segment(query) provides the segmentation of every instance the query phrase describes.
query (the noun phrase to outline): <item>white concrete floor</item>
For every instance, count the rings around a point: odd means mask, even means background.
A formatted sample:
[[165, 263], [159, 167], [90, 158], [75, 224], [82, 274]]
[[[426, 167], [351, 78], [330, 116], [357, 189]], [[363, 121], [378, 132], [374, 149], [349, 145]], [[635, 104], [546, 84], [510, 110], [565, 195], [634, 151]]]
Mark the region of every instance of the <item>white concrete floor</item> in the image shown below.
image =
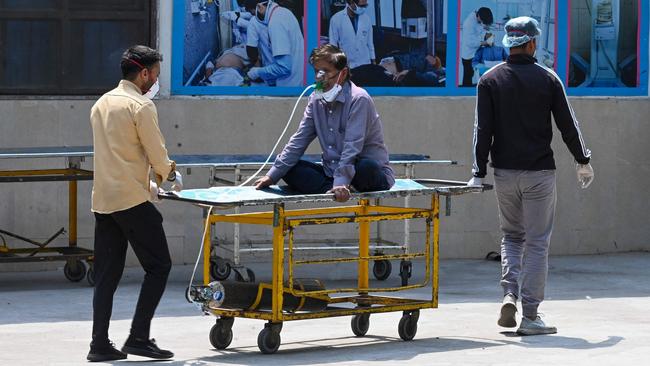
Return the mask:
[[[288, 322], [283, 326], [281, 347], [275, 355], [261, 355], [255, 340], [264, 323], [256, 320], [236, 319], [233, 329], [234, 338], [228, 350], [218, 352], [209, 344], [208, 333], [216, 318], [202, 315], [195, 307], [184, 300], [183, 293], [192, 267], [175, 267], [153, 323], [152, 334], [160, 346], [175, 351], [175, 359], [161, 363], [176, 365], [367, 365], [394, 365], [400, 363], [418, 365], [645, 365], [650, 357], [650, 253], [629, 253], [612, 255], [552, 257], [546, 299], [541, 308], [547, 322], [558, 326], [558, 335], [522, 337], [496, 325], [500, 296], [498, 263], [472, 260], [449, 260], [441, 262], [440, 308], [421, 311], [416, 338], [410, 342], [401, 341], [397, 333], [398, 313], [372, 315], [367, 337], [355, 338], [350, 329], [350, 317]], [[65, 365], [84, 364], [90, 339], [92, 290], [85, 282], [69, 283], [60, 272], [44, 272], [0, 273], [0, 365]], [[142, 274], [140, 268], [129, 268], [116, 295], [110, 336], [119, 347], [127, 336]], [[129, 356], [128, 360], [114, 362], [148, 364], [147, 359]], [[258, 279], [268, 277], [261, 264], [256, 264]], [[427, 297], [427, 290], [414, 291], [412, 296]], [[328, 287], [351, 281], [328, 281]], [[398, 278], [394, 274], [388, 281], [397, 284]]]

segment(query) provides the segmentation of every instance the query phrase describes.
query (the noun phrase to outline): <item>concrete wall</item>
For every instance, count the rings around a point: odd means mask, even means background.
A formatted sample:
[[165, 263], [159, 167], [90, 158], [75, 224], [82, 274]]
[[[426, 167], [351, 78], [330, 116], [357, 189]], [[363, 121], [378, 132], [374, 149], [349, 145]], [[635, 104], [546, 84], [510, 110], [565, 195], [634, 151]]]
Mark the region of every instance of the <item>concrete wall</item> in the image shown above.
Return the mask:
[[[554, 147], [558, 169], [558, 206], [552, 248], [552, 254], [575, 254], [643, 250], [650, 250], [650, 228], [646, 214], [650, 195], [646, 188], [650, 176], [649, 149], [645, 140], [650, 136], [650, 104], [648, 98], [573, 98], [573, 103], [589, 148], [593, 150], [593, 164], [596, 174], [595, 181], [588, 190], [578, 189], [572, 158], [556, 133]], [[265, 153], [270, 150], [289, 114], [294, 98], [250, 98], [206, 99], [178, 98], [157, 100], [161, 126], [171, 153]], [[392, 152], [429, 154], [434, 158], [459, 160], [460, 166], [418, 170], [419, 175], [462, 180], [468, 179], [471, 166], [471, 144], [474, 98], [394, 97], [378, 97], [375, 101], [384, 122], [387, 144]], [[92, 145], [92, 136], [87, 116], [94, 100], [0, 100], [0, 147], [76, 145]], [[61, 227], [67, 227], [67, 185], [63, 183], [5, 183], [0, 190], [0, 228], [42, 241]], [[452, 202], [452, 216], [442, 217], [441, 238], [441, 257], [446, 258], [479, 258], [499, 246], [498, 220], [494, 192], [456, 197]], [[166, 202], [159, 205], [165, 219], [165, 226], [175, 263], [189, 263], [195, 260], [201, 236], [201, 210], [186, 204]], [[93, 247], [93, 218], [89, 210], [91, 182], [80, 182], [79, 187], [79, 243], [85, 247]], [[311, 238], [354, 237], [354, 228], [324, 227], [299, 233], [300, 237]], [[0, 161], [0, 168], [63, 167], [63, 159], [48, 160]], [[194, 168], [186, 178], [188, 187], [207, 187], [208, 171]], [[270, 238], [270, 231], [258, 228], [244, 228], [242, 234], [244, 242]], [[61, 264], [0, 265], [0, 271], [51, 268]], [[390, 239], [401, 239], [401, 225], [395, 224], [384, 228], [384, 235]], [[231, 240], [232, 229], [218, 225], [217, 238]], [[415, 225], [414, 244], [417, 248], [423, 239], [423, 225]], [[22, 246], [13, 240], [8, 240], [11, 246]], [[256, 261], [265, 260], [266, 255], [251, 259]], [[83, 166], [92, 168], [92, 161], [86, 161]], [[66, 238], [61, 238], [56, 244], [66, 244]], [[421, 200], [415, 200], [414, 204], [427, 204]]]
[[[552, 254], [576, 254], [639, 250], [650, 250], [650, 227], [645, 213], [650, 197], [645, 185], [650, 179], [647, 138], [650, 134], [650, 98], [572, 98], [588, 146], [592, 149], [596, 180], [588, 190], [578, 189], [572, 159], [557, 135], [554, 144], [558, 169], [558, 206], [552, 248]], [[165, 56], [160, 77], [162, 99], [157, 100], [161, 126], [171, 153], [268, 153], [284, 125], [294, 102], [294, 98], [216, 98], [170, 97], [172, 1], [159, 1], [158, 6], [159, 48]], [[392, 152], [428, 154], [435, 158], [459, 160], [460, 166], [418, 169], [419, 175], [468, 180], [471, 164], [471, 139], [475, 98], [423, 97], [376, 97], [375, 101], [384, 122], [387, 143]], [[0, 99], [0, 147], [92, 145], [92, 135], [87, 117], [96, 97], [86, 99]], [[67, 227], [67, 184], [63, 183], [8, 183], [0, 185], [0, 228], [43, 241], [61, 227]], [[456, 197], [452, 202], [452, 217], [442, 217], [441, 238], [441, 257], [446, 258], [479, 258], [498, 247], [500, 238], [494, 192]], [[194, 263], [202, 231], [200, 209], [179, 203], [165, 202], [159, 206], [165, 218], [165, 228], [175, 263]], [[90, 212], [90, 182], [80, 182], [79, 187], [79, 245], [92, 248], [94, 220]], [[0, 169], [64, 167], [64, 159], [9, 161], [0, 159]], [[353, 236], [353, 228], [322, 227], [298, 233], [298, 238], [341, 238]], [[185, 179], [187, 187], [206, 187], [209, 183], [207, 170], [194, 169]], [[17, 265], [1, 265], [0, 271], [41, 269], [59, 267], [61, 263], [28, 263]], [[244, 228], [243, 242], [270, 238], [269, 231], [258, 228]], [[382, 236], [398, 241], [402, 235], [401, 224], [384, 226]], [[222, 225], [217, 227], [216, 237], [220, 240], [232, 240], [232, 229]], [[423, 241], [422, 225], [414, 225], [413, 246]], [[52, 244], [65, 245], [68, 238], [62, 237]], [[247, 260], [265, 261], [267, 253]], [[17, 247], [23, 244], [8, 239], [10, 246]], [[84, 167], [92, 168], [92, 160], [84, 163]], [[427, 204], [422, 200], [415, 200], [414, 204]], [[128, 264], [136, 264], [132, 254]], [[295, 129], [297, 117], [290, 131]]]

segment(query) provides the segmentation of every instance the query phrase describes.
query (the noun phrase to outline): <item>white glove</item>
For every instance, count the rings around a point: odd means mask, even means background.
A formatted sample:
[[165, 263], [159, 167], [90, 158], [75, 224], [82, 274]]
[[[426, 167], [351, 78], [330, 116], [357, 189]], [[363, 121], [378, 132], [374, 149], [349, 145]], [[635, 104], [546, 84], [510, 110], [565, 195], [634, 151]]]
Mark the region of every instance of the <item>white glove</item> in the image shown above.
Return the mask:
[[160, 190], [158, 186], [155, 182], [150, 180], [149, 189], [150, 197], [150, 201], [153, 202], [161, 202], [161, 200], [158, 196], [158, 194]]
[[225, 11], [220, 13], [220, 17], [224, 18], [224, 19], [232, 21], [236, 21], [237, 19], [237, 15], [235, 11]]
[[473, 177], [467, 182], [467, 186], [482, 186], [483, 182], [483, 178]]
[[171, 189], [177, 192], [180, 192], [183, 188], [182, 176], [180, 172], [179, 171], [175, 171], [175, 179], [172, 183]]
[[592, 167], [589, 163], [587, 164], [576, 164], [576, 168], [578, 183], [580, 184], [581, 188], [586, 189], [593, 182], [594, 176], [594, 172]]
[[261, 68], [259, 67], [252, 67], [248, 72], [247, 74], [248, 76], [251, 80], [255, 80], [259, 79], [259, 72]]

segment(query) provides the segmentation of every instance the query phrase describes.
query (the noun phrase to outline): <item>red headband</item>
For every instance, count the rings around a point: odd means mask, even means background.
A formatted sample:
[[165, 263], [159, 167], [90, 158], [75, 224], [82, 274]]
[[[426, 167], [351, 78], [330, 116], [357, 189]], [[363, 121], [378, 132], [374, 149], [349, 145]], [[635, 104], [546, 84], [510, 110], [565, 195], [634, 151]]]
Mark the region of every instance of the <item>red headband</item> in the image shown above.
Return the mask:
[[136, 65], [140, 67], [142, 69], [143, 69], [146, 67], [144, 66], [138, 62], [132, 59], [127, 59], [127, 61], [131, 62]]
[[519, 30], [513, 29], [509, 30], [507, 30], [507, 33], [514, 33], [519, 34], [530, 35], [527, 32]]

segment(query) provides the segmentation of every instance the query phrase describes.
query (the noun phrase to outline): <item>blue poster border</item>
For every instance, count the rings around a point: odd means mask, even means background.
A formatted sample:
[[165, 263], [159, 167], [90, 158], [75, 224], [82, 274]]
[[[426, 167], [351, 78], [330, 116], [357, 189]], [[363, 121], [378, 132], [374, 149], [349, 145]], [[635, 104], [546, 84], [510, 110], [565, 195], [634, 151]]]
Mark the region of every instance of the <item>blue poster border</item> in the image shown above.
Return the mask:
[[[172, 26], [172, 64], [171, 91], [172, 95], [192, 95], [201, 96], [205, 95], [226, 96], [298, 96], [305, 87], [224, 87], [184, 86], [182, 82], [184, 45], [184, 17], [179, 15], [185, 13], [184, 0], [174, 0]], [[457, 71], [455, 66], [458, 55], [458, 48], [460, 0], [448, 0], [447, 14], [448, 24], [446, 59], [446, 82], [444, 87], [366, 87], [367, 91], [374, 96], [476, 96], [476, 88], [456, 86]], [[636, 87], [605, 88], [601, 87], [566, 87], [569, 96], [648, 96], [649, 20], [650, 11], [649, 0], [639, 0], [639, 73], [640, 85]], [[555, 1], [557, 15], [556, 24], [557, 59], [556, 70], [563, 82], [567, 85], [566, 75], [568, 70], [569, 44], [569, 19], [570, 1]], [[306, 53], [317, 47], [320, 37], [320, 12], [321, 0], [308, 0], [305, 5], [306, 33]], [[314, 82], [314, 72], [308, 64], [306, 75], [308, 85]], [[566, 37], [557, 37], [564, 33]]]

